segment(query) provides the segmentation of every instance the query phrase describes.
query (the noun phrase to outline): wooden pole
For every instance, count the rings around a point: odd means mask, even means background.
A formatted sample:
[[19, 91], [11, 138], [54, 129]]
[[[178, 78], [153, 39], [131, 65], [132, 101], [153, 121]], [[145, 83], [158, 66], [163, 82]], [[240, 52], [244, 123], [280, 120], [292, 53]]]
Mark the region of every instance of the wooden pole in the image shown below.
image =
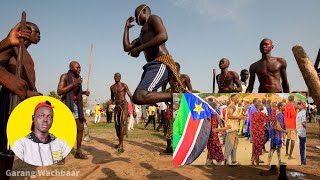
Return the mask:
[[[24, 42], [24, 38], [20, 37], [22, 38], [19, 38], [18, 54], [16, 68], [16, 73], [15, 75], [20, 78], [22, 73], [23, 56], [23, 50]], [[21, 102], [21, 100], [16, 94], [12, 94], [11, 99], [10, 108], [9, 113], [11, 113], [16, 106]], [[21, 21], [21, 30], [26, 30], [26, 12], [24, 11], [22, 12]]]
[[91, 72], [92, 60], [92, 56], [93, 44], [91, 44], [90, 54], [90, 58], [89, 69], [88, 74], [87, 89], [85, 90], [89, 91], [90, 76]]
[[315, 62], [314, 67], [316, 70], [319, 68], [320, 58], [320, 49], [319, 49], [317, 57]]
[[215, 93], [215, 79], [216, 73], [216, 69], [213, 69], [213, 93]]
[[306, 53], [302, 47], [298, 45], [297, 45], [292, 48], [292, 50], [300, 70], [303, 76], [305, 82], [310, 92], [310, 94], [314, 101], [317, 107], [320, 107], [320, 83], [319, 78], [315, 69]]

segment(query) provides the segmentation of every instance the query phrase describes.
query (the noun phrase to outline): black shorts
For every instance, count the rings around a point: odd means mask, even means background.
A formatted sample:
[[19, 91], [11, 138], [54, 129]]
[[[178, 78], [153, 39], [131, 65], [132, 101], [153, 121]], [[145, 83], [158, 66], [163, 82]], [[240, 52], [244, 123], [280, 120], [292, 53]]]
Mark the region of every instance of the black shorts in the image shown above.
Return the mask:
[[142, 75], [141, 80], [137, 88], [137, 90], [145, 90], [151, 92], [156, 91], [167, 81], [169, 77], [171, 77], [173, 73], [172, 72], [166, 65], [158, 61], [151, 61], [144, 65], [143, 68], [144, 71]]

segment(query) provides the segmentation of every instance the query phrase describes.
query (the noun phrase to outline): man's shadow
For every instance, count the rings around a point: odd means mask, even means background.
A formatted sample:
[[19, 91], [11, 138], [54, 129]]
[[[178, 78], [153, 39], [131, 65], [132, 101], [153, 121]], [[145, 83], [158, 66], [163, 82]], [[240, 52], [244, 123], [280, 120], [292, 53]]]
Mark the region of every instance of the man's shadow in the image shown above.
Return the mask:
[[181, 180], [179, 179], [187, 180], [191, 180], [191, 178], [189, 178], [178, 173], [173, 171], [167, 170], [160, 170], [156, 169], [151, 165], [147, 163], [140, 163], [141, 166], [146, 169], [150, 171], [150, 174], [146, 176], [149, 179], [170, 179]]

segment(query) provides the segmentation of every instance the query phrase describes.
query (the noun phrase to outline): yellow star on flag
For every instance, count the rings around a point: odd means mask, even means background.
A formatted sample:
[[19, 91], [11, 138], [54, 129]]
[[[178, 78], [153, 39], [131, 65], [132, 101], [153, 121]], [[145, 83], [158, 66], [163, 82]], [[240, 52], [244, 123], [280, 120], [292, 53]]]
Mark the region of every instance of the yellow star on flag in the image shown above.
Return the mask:
[[201, 111], [205, 111], [204, 110], [202, 107], [202, 103], [198, 104], [195, 104], [195, 107], [193, 111], [196, 111], [199, 115]]

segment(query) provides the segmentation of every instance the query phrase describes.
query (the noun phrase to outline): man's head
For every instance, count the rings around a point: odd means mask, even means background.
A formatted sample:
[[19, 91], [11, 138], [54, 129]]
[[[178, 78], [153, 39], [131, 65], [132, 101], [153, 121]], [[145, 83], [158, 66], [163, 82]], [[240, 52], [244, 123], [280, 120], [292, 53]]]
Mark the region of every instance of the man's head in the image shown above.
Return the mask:
[[232, 94], [230, 97], [231, 101], [235, 103], [236, 105], [239, 101], [239, 99], [237, 95], [237, 94]]
[[286, 111], [285, 110], [285, 104], [283, 102], [279, 102], [277, 105], [278, 110], [282, 112]]
[[242, 82], [246, 82], [249, 77], [249, 71], [247, 69], [243, 69], [243, 71], [242, 69], [240, 74], [241, 80]]
[[230, 63], [230, 61], [228, 59], [224, 58], [222, 58], [219, 62], [219, 68], [221, 69], [225, 69], [229, 67]]
[[288, 98], [288, 101], [291, 103], [293, 103], [294, 99], [294, 96], [290, 95]]
[[180, 64], [177, 62], [175, 62], [176, 68], [179, 73], [180, 73]]
[[262, 103], [265, 107], [266, 103], [266, 99], [262, 99]]
[[72, 61], [71, 63], [70, 61], [69, 67], [71, 72], [76, 76], [80, 76], [81, 68], [80, 64], [76, 61]]
[[120, 82], [121, 78], [121, 74], [118, 72], [114, 74], [114, 78], [115, 82]]
[[40, 40], [40, 31], [37, 25], [31, 22], [26, 22], [26, 24], [27, 28], [31, 31], [30, 40], [29, 38], [30, 43], [35, 44], [37, 44]]
[[44, 101], [46, 102], [42, 102], [37, 105], [34, 110], [34, 114], [32, 117], [32, 124], [31, 131], [35, 132], [48, 133], [48, 132], [52, 125], [53, 121], [53, 117], [54, 113], [53, 112], [53, 108], [54, 108], [49, 101]]
[[209, 104], [212, 108], [216, 110], [217, 108], [217, 104], [214, 102], [210, 102]]
[[260, 102], [258, 98], [254, 98], [253, 101], [253, 105], [256, 106], [258, 106], [256, 105]]
[[263, 39], [260, 44], [260, 52], [263, 54], [268, 54], [272, 51], [273, 47], [274, 47], [271, 39], [269, 39], [265, 38], [267, 39]]
[[138, 25], [144, 25], [148, 18], [151, 14], [151, 9], [145, 4], [143, 4], [139, 6], [135, 9], [135, 18]]
[[271, 100], [267, 100], [267, 105], [271, 105]]
[[263, 104], [260, 102], [258, 102], [256, 106], [257, 108], [257, 110], [261, 111], [265, 108], [263, 108]]

